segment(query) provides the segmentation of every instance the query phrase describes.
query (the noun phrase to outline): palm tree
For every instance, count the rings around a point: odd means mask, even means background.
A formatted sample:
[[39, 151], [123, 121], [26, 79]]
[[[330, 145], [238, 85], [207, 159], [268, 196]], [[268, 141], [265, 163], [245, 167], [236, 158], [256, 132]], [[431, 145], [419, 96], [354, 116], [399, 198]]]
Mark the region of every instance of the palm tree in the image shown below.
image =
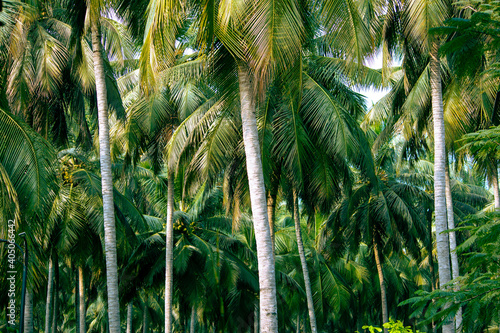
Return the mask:
[[302, 268], [304, 279], [304, 283], [306, 291], [306, 295], [310, 322], [311, 328], [311, 332], [317, 332], [316, 316], [314, 308], [313, 295], [309, 275], [309, 271], [307, 265], [304, 248], [301, 231], [300, 218], [298, 204], [298, 197], [297, 192], [294, 188], [293, 193], [293, 203], [294, 211], [293, 209], [298, 250]]
[[[28, 228], [21, 220], [21, 215], [27, 218], [36, 217], [43, 219], [49, 211], [56, 193], [57, 185], [53, 165], [55, 157], [55, 151], [48, 141], [44, 139], [27, 125], [22, 119], [22, 114], [15, 115], [16, 107], [10, 108], [8, 101], [8, 90], [4, 84], [1, 90], [0, 124], [2, 135], [2, 142], [0, 156], [0, 183], [3, 190], [1, 198], [2, 204], [1, 214], [5, 217], [5, 220], [15, 218], [19, 227]], [[4, 50], [8, 41], [5, 37], [13, 28], [13, 24], [18, 14], [14, 6], [3, 7], [7, 18], [7, 25], [3, 27], [0, 42]], [[8, 58], [8, 52], [1, 52], [0, 61], [7, 64]], [[7, 78], [3, 72], [1, 76], [2, 81], [6, 82]]]
[[[2, 74], [6, 83], [4, 87], [5, 99], [13, 113], [24, 119], [30, 126], [58, 147], [65, 147], [74, 135], [80, 145], [91, 147], [91, 134], [85, 112], [84, 99], [96, 97], [89, 85], [90, 77], [89, 64], [90, 48], [82, 42], [79, 56], [75, 55], [70, 48], [70, 37], [73, 30], [64, 14], [65, 8], [61, 2], [49, 3], [41, 1], [34, 1], [29, 4], [17, 2], [8, 2], [8, 23], [2, 31], [0, 41], [3, 50], [2, 59], [9, 70]], [[23, 23], [18, 25], [13, 24], [16, 20]]]
[[[174, 253], [175, 298], [172, 324], [175, 329], [185, 329], [189, 320], [191, 320], [194, 307], [199, 314], [196, 319], [199, 328], [213, 326], [216, 331], [234, 331], [250, 325], [245, 319], [253, 312], [257, 287], [257, 279], [254, 269], [255, 254], [242, 241], [241, 235], [232, 235], [231, 219], [220, 215], [223, 211], [221, 203], [222, 197], [220, 188], [210, 189], [200, 191], [195, 199], [185, 196], [182, 200], [185, 211], [174, 211], [175, 248]], [[160, 224], [155, 226], [138, 246], [130, 258], [124, 274], [134, 276], [128, 272], [139, 271], [138, 275], [123, 288], [142, 286], [150, 290], [161, 282], [159, 277], [165, 263], [161, 257], [165, 244]], [[247, 263], [249, 254], [251, 266]], [[155, 225], [159, 219], [155, 218]]]
[[[102, 201], [99, 177], [92, 172], [98, 169], [98, 163], [87, 158], [74, 149], [69, 149], [60, 152], [59, 156], [63, 165], [64, 183], [58, 199], [54, 206], [52, 220], [61, 221], [59, 229], [56, 233], [59, 237], [57, 244], [60, 253], [66, 254], [66, 261], [72, 262], [76, 268], [78, 284], [75, 296], [75, 304], [78, 308], [80, 331], [85, 331], [86, 321], [86, 312], [85, 301], [86, 295], [91, 299], [91, 291], [85, 290], [84, 276], [88, 276], [91, 282], [94, 278], [83, 270], [88, 265], [94, 268], [94, 272], [99, 272], [104, 264], [101, 260], [104, 251], [99, 251], [100, 247], [95, 245], [104, 243], [104, 231], [102, 215]], [[142, 215], [128, 199], [114, 188], [114, 200], [115, 208], [118, 218], [117, 230], [122, 240], [120, 253], [124, 257], [129, 255], [129, 249], [138, 241], [134, 231], [138, 233], [144, 232], [145, 219]], [[92, 286], [92, 282], [87, 284]]]
[[[314, 184], [305, 195], [313, 205], [327, 206], [337, 191], [326, 184], [322, 187], [323, 178], [326, 173], [327, 184], [340, 185], [347, 169], [345, 161], [340, 156], [350, 156], [349, 160], [360, 166], [366, 158], [362, 157], [357, 147], [367, 147], [363, 143], [363, 136], [350, 115], [350, 109], [361, 111], [360, 97], [333, 78], [339, 69], [331, 70], [329, 77], [320, 70], [320, 63], [329, 61], [339, 63], [340, 59], [321, 58], [319, 62], [315, 57], [307, 58], [309, 67], [294, 66], [290, 71], [283, 73], [281, 78], [286, 85], [275, 84], [266, 97], [266, 102], [259, 110], [258, 118], [265, 142], [260, 146], [266, 157], [265, 168], [274, 169], [272, 181], [276, 187], [281, 177], [290, 177], [297, 188], [306, 188], [308, 184]], [[200, 123], [195, 126], [189, 123], [197, 121], [198, 116], [189, 118], [179, 128], [180, 133], [192, 129], [191, 137], [205, 138], [201, 143], [188, 140], [183, 142], [184, 147], [193, 144], [199, 146], [191, 161], [192, 169], [199, 175], [211, 174], [218, 175], [221, 171], [221, 165], [226, 165], [225, 173], [229, 177], [228, 185], [234, 192], [229, 194], [236, 200], [241, 182], [240, 172], [235, 172], [234, 165], [242, 165], [239, 150], [241, 146], [241, 134], [232, 130], [240, 124], [232, 122], [232, 116], [223, 114], [233, 111], [219, 111], [225, 102], [216, 103], [214, 110], [222, 115], [209, 126], [205, 125], [206, 118], [211, 117], [212, 109], [206, 112]], [[308, 304], [311, 318], [315, 317], [311, 288], [308, 282], [304, 289], [308, 291]], [[303, 266], [304, 280], [308, 281], [306, 261], [303, 250], [300, 256]], [[312, 158], [314, 154], [324, 156], [320, 161], [314, 163]], [[172, 147], [177, 147], [181, 135], [175, 137]], [[312, 135], [315, 130], [320, 132], [319, 138]], [[298, 239], [296, 244], [303, 248], [302, 240]], [[315, 176], [306, 177], [313, 169]], [[227, 156], [233, 156], [228, 165]], [[175, 152], [176, 160], [182, 159]], [[316, 326], [313, 318], [310, 325]], [[318, 148], [322, 145], [318, 141], [322, 141], [324, 148]], [[217, 171], [207, 171], [215, 167]], [[181, 150], [176, 148], [172, 151]]]
[[[431, 44], [430, 61], [430, 79], [432, 95], [432, 104], [434, 131], [434, 188], [435, 206], [436, 243], [438, 254], [439, 284], [442, 287], [451, 280], [450, 255], [450, 247], [447, 235], [442, 233], [448, 229], [446, 206], [446, 166], [445, 131], [443, 112], [441, 83], [440, 70], [440, 62], [438, 58], [439, 43], [436, 41]], [[454, 322], [443, 325], [443, 333], [454, 332]]]
[[[69, 49], [70, 43], [69, 36], [77, 36], [71, 40], [76, 42], [76, 53], [81, 52], [73, 59], [80, 59], [80, 63], [75, 60], [78, 74], [87, 73], [84, 65], [81, 60], [85, 58], [85, 45], [80, 39], [85, 16], [86, 4], [79, 4], [75, 6], [68, 1], [63, 9], [70, 12], [68, 16], [56, 19], [50, 17], [46, 17], [47, 13], [52, 13], [54, 8], [47, 7], [45, 3], [33, 5], [38, 8], [27, 7], [26, 9], [35, 12], [43, 6], [44, 10], [40, 10], [40, 23], [47, 26], [46, 31], [41, 30], [40, 36], [42, 43], [25, 39], [19, 39], [27, 45], [43, 45], [51, 47], [43, 56], [35, 59], [40, 62], [33, 68], [39, 72], [35, 73], [41, 79], [32, 81], [26, 78], [30, 71], [22, 68], [9, 77], [10, 84], [7, 91], [13, 105], [17, 111], [24, 108], [25, 99], [19, 98], [21, 93], [27, 93], [25, 86], [32, 87], [29, 92], [40, 96], [35, 99], [35, 111], [40, 112], [44, 109], [48, 109], [49, 101], [52, 99], [59, 116], [64, 120], [64, 109], [71, 103], [65, 100], [64, 96], [65, 92], [61, 80], [63, 76], [70, 74]], [[110, 266], [107, 271], [110, 275], [108, 281], [112, 290], [107, 294], [114, 300], [110, 304], [110, 314], [113, 318], [110, 322], [115, 332], [119, 326], [116, 266], [116, 261], [114, 227], [114, 220], [111, 175], [109, 152], [109, 138], [105, 140], [109, 135], [107, 128], [107, 111], [106, 80], [104, 72], [103, 54], [101, 46], [99, 21], [100, 17], [100, 8], [96, 8], [93, 1], [90, 5], [90, 17], [93, 39], [93, 46], [97, 97], [100, 123], [100, 132], [104, 141], [99, 144], [103, 154], [102, 164], [103, 186], [106, 228], [109, 238], [107, 244]], [[32, 119], [43, 119], [43, 124], [33, 123], [37, 129], [48, 138], [49, 134], [48, 127], [50, 116], [39, 117], [35, 114]], [[20, 60], [13, 47], [11, 53], [15, 62]], [[82, 101], [78, 101], [81, 108], [75, 107], [80, 113], [84, 110]], [[67, 128], [63, 126], [53, 128], [63, 132]], [[71, 27], [63, 22], [69, 19], [73, 23]], [[80, 77], [83, 86], [88, 78]], [[86, 130], [86, 135], [89, 130], [84, 120]], [[60, 140], [64, 143], [64, 133]], [[17, 50], [24, 50], [29, 49], [21, 47]], [[79, 116], [80, 120], [85, 119], [85, 116]], [[74, 13], [85, 14], [73, 16]], [[58, 132], [52, 135], [57, 138]], [[18, 34], [23, 35], [23, 30]], [[75, 101], [70, 97], [71, 102]]]
[[[170, 78], [177, 69], [176, 67], [184, 67], [186, 59], [179, 57], [174, 67], [167, 71], [153, 73], [160, 77], [165, 83], [153, 90], [138, 91], [140, 80], [135, 81], [132, 89], [124, 90], [125, 95], [133, 95], [129, 110], [129, 122], [123, 135], [128, 141], [129, 148], [126, 153], [130, 159], [140, 157], [141, 152], [145, 152], [151, 156], [150, 160], [155, 170], [159, 169], [161, 165], [167, 161], [167, 151], [165, 147], [174, 134], [179, 122], [193, 113], [204, 100], [203, 94], [191, 82], [181, 79], [171, 82]], [[172, 327], [173, 272], [173, 258], [174, 240], [173, 235], [175, 180], [176, 172], [179, 163], [176, 159], [168, 168], [166, 201], [166, 245], [165, 306], [165, 327]], [[179, 48], [179, 53], [183, 52], [182, 44]]]
[[[477, 130], [499, 125], [498, 110], [500, 99], [498, 91], [498, 74], [496, 70], [496, 56], [487, 56], [488, 51], [495, 54], [499, 36], [487, 27], [497, 25], [498, 21], [490, 13], [476, 12], [466, 19], [451, 19], [443, 29], [445, 33], [451, 35], [450, 41], [444, 44], [443, 48], [451, 59], [451, 66], [461, 84], [468, 86], [466, 91], [471, 97], [466, 102], [469, 108], [473, 108], [477, 118], [477, 126], [471, 130], [477, 133], [466, 134], [459, 142], [459, 152], [472, 156], [479, 167], [484, 169], [493, 189], [495, 207], [500, 207], [500, 196], [499, 192], [497, 163], [492, 150], [487, 141], [495, 137], [495, 130], [477, 131]], [[466, 59], [474, 59], [476, 65], [472, 67]], [[485, 147], [480, 147], [481, 140]], [[468, 48], [464, 45], [469, 42]]]
[[500, 195], [498, 181], [497, 152], [495, 146], [495, 142], [498, 141], [498, 127], [494, 127], [487, 130], [481, 130], [477, 132], [466, 134], [461, 141], [462, 147], [458, 150], [466, 153], [472, 157], [478, 168], [485, 169], [493, 190], [494, 202], [494, 208], [496, 209], [500, 208]]
[[[272, 240], [270, 234], [267, 212], [266, 195], [262, 167], [256, 116], [256, 111], [258, 100], [254, 87], [259, 86], [263, 92], [275, 68], [286, 68], [300, 54], [305, 35], [304, 20], [299, 18], [306, 13], [301, 13], [300, 10], [309, 10], [314, 6], [307, 4], [301, 9], [297, 5], [287, 6], [280, 2], [275, 5], [267, 2], [233, 4], [229, 5], [221, 2], [209, 6], [199, 5], [193, 8], [200, 11], [190, 16], [200, 17], [199, 38], [201, 46], [210, 48], [214, 45], [215, 39], [232, 53], [234, 66], [238, 74], [241, 114], [248, 180], [258, 250], [261, 294], [260, 301], [261, 331], [266, 332], [277, 332], [277, 323], [276, 292]], [[357, 25], [361, 22], [356, 10], [350, 2], [346, 8], [327, 2], [321, 9], [321, 14], [326, 22], [334, 22], [333, 17], [342, 16], [353, 20], [349, 24], [338, 26], [329, 23], [325, 26], [327, 31], [343, 32], [350, 35], [347, 42], [341, 38], [335, 39], [336, 35], [330, 36], [331, 40], [352, 45], [353, 41], [357, 42], [355, 55], [359, 59], [369, 41], [361, 39]], [[181, 13], [179, 4], [164, 3], [156, 7], [154, 17], [161, 18], [160, 8], [168, 8], [169, 16], [166, 21], [178, 22]], [[285, 35], [276, 31], [288, 31]], [[272, 16], [279, 19], [269, 20]]]
[[78, 320], [79, 326], [78, 328], [79, 332], [86, 332], [86, 318], [85, 295], [85, 283], [83, 270], [82, 266], [78, 266], [78, 310], [79, 316]]
[[101, 36], [99, 24], [100, 8], [91, 8], [91, 17], [92, 45], [95, 77], [97, 98], [97, 104], [99, 123], [99, 143], [102, 186], [103, 209], [105, 237], [105, 248], [107, 272], [109, 324], [110, 333], [118, 333], [120, 330], [120, 312], [118, 290], [117, 257], [116, 248], [116, 239], [113, 194], [113, 184], [111, 168], [111, 162], [109, 138], [108, 108], [107, 101], [107, 92], [101, 43]]
[[[0, 146], [0, 184], [1, 192], [0, 199], [1, 204], [0, 213], [4, 220], [14, 219], [18, 230], [25, 230], [29, 236], [30, 243], [37, 237], [43, 237], [42, 225], [41, 221], [45, 221], [50, 211], [50, 206], [57, 191], [57, 184], [55, 174], [55, 151], [51, 145], [25, 123], [6, 110], [0, 108], [0, 129], [2, 140]], [[31, 252], [32, 257], [42, 258], [39, 248]], [[4, 239], [7, 238], [6, 222], [0, 231]], [[32, 324], [26, 322], [28, 331]], [[38, 272], [34, 267], [31, 272]], [[32, 308], [27, 304], [28, 311]], [[23, 221], [33, 221], [27, 224]], [[24, 317], [27, 321], [30, 316]]]
[[244, 144], [251, 202], [257, 246], [259, 269], [260, 303], [260, 316], [259, 323], [261, 328], [261, 332], [278, 332], [276, 293], [274, 258], [274, 251], [270, 231], [267, 212], [267, 206], [258, 134], [256, 116], [256, 109], [254, 95], [252, 91], [250, 72], [246, 64], [241, 61], [238, 65], [238, 73], [240, 93], [241, 112]]
[[[118, 292], [118, 284], [115, 217], [113, 198], [113, 182], [111, 168], [110, 141], [109, 136], [108, 95], [109, 87], [105, 66], [105, 55], [101, 42], [102, 37], [101, 22], [107, 22], [102, 19], [101, 13], [104, 9], [100, 3], [92, 1], [88, 3], [77, 3], [67, 2], [67, 9], [73, 29], [72, 34], [77, 50], [81, 50], [79, 46], [80, 38], [85, 38], [85, 20], [89, 20], [91, 39], [98, 117], [99, 145], [100, 162], [102, 185], [101, 183], [104, 222], [106, 267], [108, 289], [107, 291], [109, 315], [109, 329], [111, 333], [120, 331], [120, 312]], [[116, 36], [106, 36], [119, 46], [119, 51], [113, 54], [123, 61], [122, 55], [125, 49]], [[121, 107], [121, 100], [117, 104]]]
[[334, 227], [341, 227], [346, 236], [351, 239], [348, 243], [354, 249], [350, 251], [355, 253], [360, 241], [370, 246], [375, 260], [379, 282], [382, 311], [382, 322], [386, 323], [389, 319], [389, 313], [386, 280], [383, 271], [383, 255], [384, 249], [393, 247], [399, 250], [403, 243], [406, 250], [418, 256], [420, 250], [418, 242], [428, 243], [425, 239], [426, 235], [425, 215], [425, 211], [419, 210], [418, 205], [424, 206], [425, 201], [429, 199], [424, 190], [420, 188], [421, 184], [412, 184], [403, 179], [398, 179], [391, 156], [395, 152], [387, 146], [380, 149], [376, 157], [378, 182], [374, 183], [360, 183], [354, 187], [352, 194], [344, 198], [331, 219], [340, 223]]
[[49, 260], [48, 267], [47, 290], [47, 300], [46, 304], [45, 323], [45, 331], [47, 332], [51, 332], [51, 321], [53, 314], [52, 310], [53, 310], [52, 302], [54, 298], [53, 287], [54, 286], [53, 282], [54, 266], [52, 256]]
[[[280, 97], [281, 103], [275, 106], [272, 150], [278, 162], [285, 178], [290, 178], [297, 243], [304, 279], [311, 330], [316, 331], [317, 327], [313, 296], [300, 227], [300, 217], [298, 207], [299, 192], [305, 200], [310, 212], [319, 211], [329, 208], [336, 195], [341, 192], [340, 188], [341, 184], [348, 188], [350, 184], [342, 181], [348, 178], [349, 171], [346, 165], [350, 162], [358, 166], [371, 164], [371, 157], [365, 150], [364, 137], [353, 119], [363, 107], [357, 95], [334, 78], [337, 72], [341, 72], [343, 64], [325, 74], [322, 64], [338, 60], [338, 66], [341, 61], [335, 58], [310, 56], [304, 60], [300, 58], [295, 66], [283, 74], [284, 85]], [[331, 136], [329, 140], [325, 140], [323, 135]], [[360, 66], [360, 71], [367, 69]], [[317, 155], [317, 159], [311, 158]]]
[[[453, 232], [449, 235], [442, 233], [453, 225], [453, 211], [448, 212], [449, 221], [447, 217], [447, 209], [451, 211], [452, 203], [446, 201], [446, 192], [450, 193], [446, 180], [447, 159], [445, 141], [445, 123], [443, 109], [442, 76], [441, 67], [438, 51], [440, 44], [440, 36], [429, 34], [429, 28], [435, 28], [442, 25], [445, 19], [449, 17], [453, 9], [450, 3], [444, 2], [412, 1], [406, 4], [397, 2], [386, 24], [385, 39], [388, 44], [400, 39], [394, 35], [396, 29], [406, 38], [399, 40], [405, 54], [403, 65], [405, 69], [405, 81], [398, 84], [400, 93], [393, 93], [391, 97], [393, 110], [399, 108], [406, 109], [407, 115], [402, 115], [408, 126], [419, 131], [428, 126], [427, 132], [433, 134], [435, 173], [434, 191], [435, 201], [435, 219], [438, 254], [439, 280], [440, 285], [446, 284], [452, 277], [450, 266], [450, 250], [455, 248], [455, 236]], [[446, 109], [455, 111], [450, 113], [455, 117], [451, 123], [463, 125], [467, 123], [468, 112], [458, 112], [454, 106], [465, 103], [454, 103], [450, 89], [448, 93]], [[423, 124], [427, 121], [422, 116], [430, 107], [432, 111], [432, 120], [433, 129], [429, 126]], [[458, 274], [458, 260], [452, 253], [452, 263], [454, 275]], [[398, 10], [409, 18], [404, 21], [398, 21]], [[453, 331], [452, 323], [447, 323], [444, 328], [445, 333]], [[401, 100], [406, 94], [402, 88], [412, 91], [407, 96], [407, 100]], [[400, 116], [392, 113], [394, 117], [390, 122], [395, 123]], [[458, 314], [457, 321], [458, 327], [461, 320]], [[421, 69], [422, 65], [426, 68], [423, 72]], [[450, 137], [449, 129], [446, 137]]]

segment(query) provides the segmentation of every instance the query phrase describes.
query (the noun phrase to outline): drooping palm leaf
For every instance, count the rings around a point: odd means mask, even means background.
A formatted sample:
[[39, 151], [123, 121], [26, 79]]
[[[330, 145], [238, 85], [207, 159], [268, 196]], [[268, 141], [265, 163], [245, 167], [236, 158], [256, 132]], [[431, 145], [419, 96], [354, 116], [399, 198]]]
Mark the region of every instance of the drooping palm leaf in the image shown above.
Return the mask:
[[23, 122], [4, 109], [0, 109], [0, 135], [2, 138], [0, 141], [0, 162], [5, 174], [9, 177], [11, 185], [16, 191], [19, 204], [22, 211], [27, 214], [34, 214], [42, 217], [47, 213], [56, 192], [55, 173], [54, 163], [55, 159], [55, 152], [48, 142], [30, 128]]

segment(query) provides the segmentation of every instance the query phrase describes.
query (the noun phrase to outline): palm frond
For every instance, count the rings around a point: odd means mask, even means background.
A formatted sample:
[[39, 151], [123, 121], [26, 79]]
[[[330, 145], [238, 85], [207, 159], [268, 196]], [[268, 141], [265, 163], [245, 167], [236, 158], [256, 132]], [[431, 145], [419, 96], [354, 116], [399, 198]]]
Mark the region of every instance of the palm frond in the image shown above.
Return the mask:
[[158, 86], [159, 79], [156, 75], [174, 63], [175, 55], [175, 37], [182, 15], [182, 10], [180, 2], [168, 0], [154, 0], [149, 2], [143, 42], [139, 60], [139, 66], [141, 74], [141, 87], [146, 93], [150, 91], [155, 91]]
[[373, 52], [373, 43], [371, 38], [369, 29], [361, 16], [356, 2], [349, 0], [340, 1], [330, 0], [322, 2], [320, 11], [321, 19], [325, 29], [326, 34], [325, 39], [331, 46], [329, 46], [330, 54], [340, 54], [350, 61], [356, 61], [361, 64], [365, 56]]
[[251, 14], [245, 25], [245, 29], [250, 37], [249, 45], [251, 45], [251, 59], [255, 62], [254, 67], [257, 80], [261, 82], [268, 82], [277, 68], [285, 69], [294, 64], [301, 51], [306, 32], [301, 10], [303, 10], [296, 1], [282, 0], [263, 0], [255, 3], [251, 10]]
[[48, 142], [36, 133], [23, 122], [4, 109], [0, 109], [0, 136], [2, 137], [0, 141], [0, 163], [5, 174], [9, 176], [10, 182], [15, 189], [17, 194], [17, 199], [21, 206], [21, 210], [28, 214], [31, 213], [42, 216], [47, 213], [56, 192], [56, 184], [54, 164], [55, 158], [55, 152]]
[[434, 1], [422, 0], [424, 1], [416, 0], [411, 0], [407, 5], [404, 20], [404, 31], [406, 35], [410, 37], [415, 41], [417, 41], [424, 50], [429, 50], [430, 45], [429, 38], [429, 29], [438, 27], [443, 25], [443, 23], [449, 16], [451, 12], [450, 5], [452, 3], [442, 0]]
[[374, 179], [373, 162], [370, 152], [366, 150], [368, 145], [364, 144], [365, 137], [355, 120], [349, 114], [330, 92], [309, 76], [305, 74], [303, 102], [301, 108], [306, 126], [312, 130], [317, 135], [316, 144], [324, 148], [329, 154], [347, 157], [351, 161], [360, 167], [363, 172], [370, 178]]

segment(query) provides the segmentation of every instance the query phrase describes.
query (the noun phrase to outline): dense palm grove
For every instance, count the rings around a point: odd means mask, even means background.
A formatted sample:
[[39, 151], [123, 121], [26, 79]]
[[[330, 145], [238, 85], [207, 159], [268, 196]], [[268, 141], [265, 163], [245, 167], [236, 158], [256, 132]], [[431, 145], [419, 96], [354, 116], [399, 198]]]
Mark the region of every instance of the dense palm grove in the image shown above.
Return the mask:
[[[0, 16], [0, 239], [25, 232], [29, 249], [26, 305], [21, 312], [23, 255], [18, 250], [16, 260], [10, 260], [8, 244], [0, 243], [0, 331], [17, 331], [23, 311], [24, 332], [356, 332], [363, 332], [383, 326], [386, 333], [400, 321], [408, 332], [491, 332], [500, 330], [500, 214], [497, 158], [500, 150], [500, 8], [495, 1], [401, 0], [201, 0], [179, 1], [153, 0], [2, 0]], [[384, 89], [389, 92], [373, 106], [367, 105], [361, 89]], [[15, 271], [16, 322], [9, 321], [11, 297], [8, 275]], [[367, 59], [382, 56], [382, 69], [367, 68]]]

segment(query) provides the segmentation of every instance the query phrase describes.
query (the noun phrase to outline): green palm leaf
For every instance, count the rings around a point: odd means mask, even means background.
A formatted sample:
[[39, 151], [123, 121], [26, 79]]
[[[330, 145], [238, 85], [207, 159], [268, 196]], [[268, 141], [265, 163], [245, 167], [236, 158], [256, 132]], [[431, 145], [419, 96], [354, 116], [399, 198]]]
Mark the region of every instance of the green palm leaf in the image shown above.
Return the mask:
[[4, 182], [4, 186], [15, 190], [21, 211], [27, 214], [35, 214], [41, 217], [47, 213], [56, 192], [55, 173], [53, 163], [55, 160], [55, 152], [49, 143], [31, 129], [23, 122], [19, 120], [6, 110], [0, 108], [0, 163], [2, 166], [2, 174], [4, 179], [7, 174], [10, 181], [10, 185]]
[[320, 12], [321, 17], [326, 33], [325, 39], [330, 46], [331, 53], [335, 54], [339, 53], [346, 57], [350, 61], [354, 60], [361, 64], [366, 55], [373, 51], [373, 42], [368, 28], [360, 13], [356, 2], [351, 0], [345, 0], [341, 1], [335, 0], [322, 1]]

